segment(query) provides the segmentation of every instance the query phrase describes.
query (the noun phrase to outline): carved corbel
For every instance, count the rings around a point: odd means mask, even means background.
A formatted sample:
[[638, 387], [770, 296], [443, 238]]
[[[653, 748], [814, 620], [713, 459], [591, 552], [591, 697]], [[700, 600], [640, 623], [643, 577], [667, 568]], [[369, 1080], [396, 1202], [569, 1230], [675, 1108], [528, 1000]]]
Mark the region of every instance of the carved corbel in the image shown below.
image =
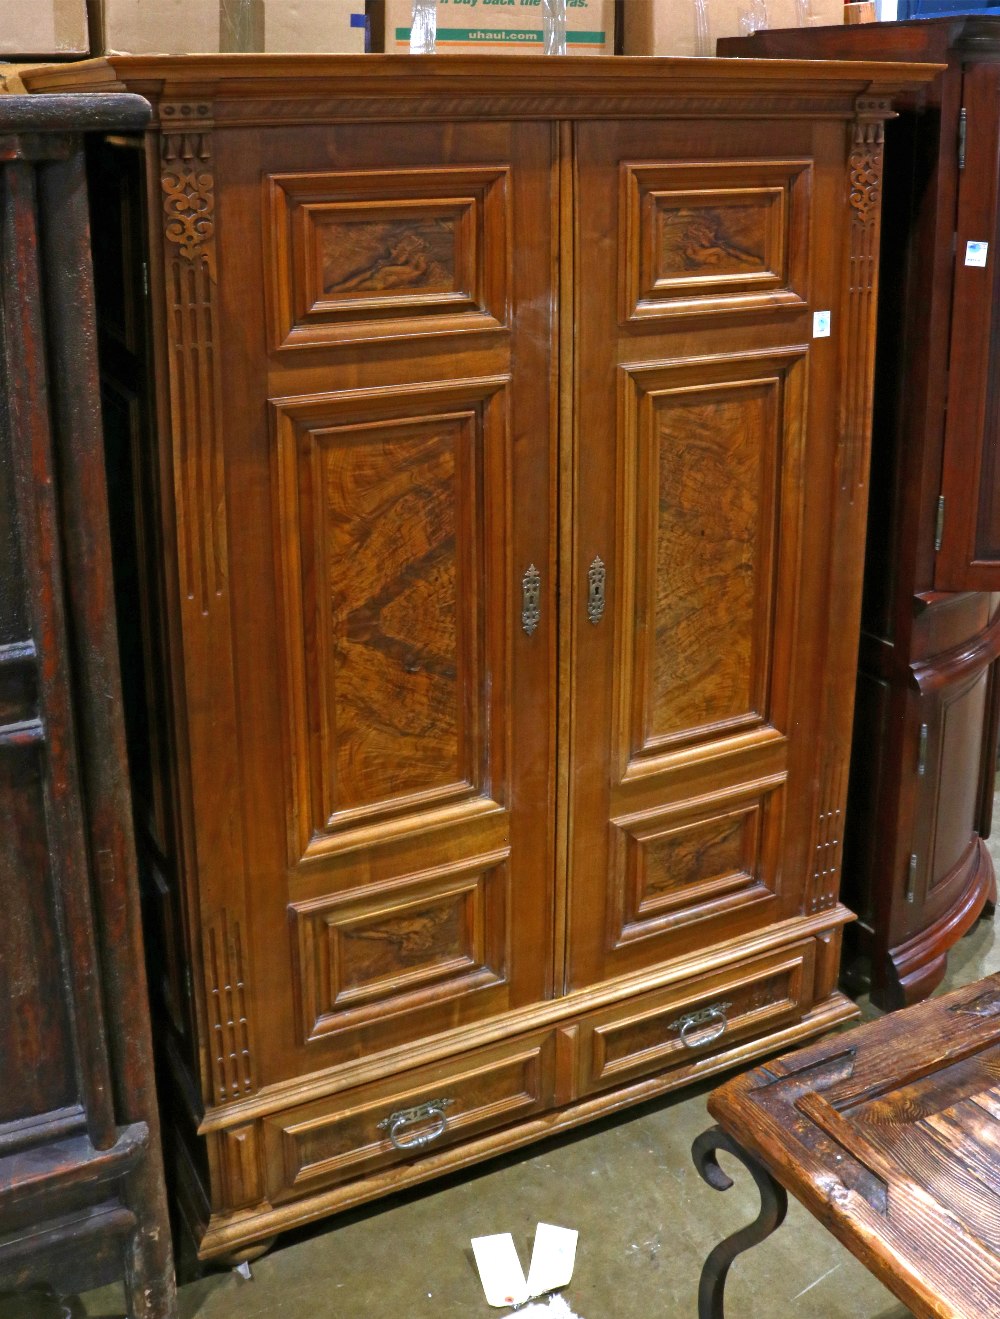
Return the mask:
[[866, 487], [870, 439], [874, 373], [876, 296], [884, 145], [884, 119], [892, 114], [888, 98], [863, 96], [856, 99], [848, 162], [849, 201], [852, 212], [850, 225], [846, 353], [841, 412], [840, 486], [853, 504], [855, 495]]

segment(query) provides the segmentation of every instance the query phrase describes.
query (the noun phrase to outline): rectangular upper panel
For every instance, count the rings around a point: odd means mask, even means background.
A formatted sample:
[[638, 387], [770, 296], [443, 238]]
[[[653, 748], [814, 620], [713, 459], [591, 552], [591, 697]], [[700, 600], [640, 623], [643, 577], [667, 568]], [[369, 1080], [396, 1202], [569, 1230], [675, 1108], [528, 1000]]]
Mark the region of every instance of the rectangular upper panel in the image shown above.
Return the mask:
[[386, 822], [441, 808], [492, 806], [503, 789], [503, 738], [490, 728], [490, 690], [506, 690], [503, 608], [492, 608], [506, 573], [508, 436], [506, 422], [506, 379], [361, 391], [278, 402], [279, 533], [293, 708], [290, 712], [298, 823], [297, 855], [354, 826]]
[[621, 287], [623, 321], [663, 320], [683, 316], [801, 307], [808, 300], [810, 161], [765, 161], [743, 162], [622, 163], [621, 170], [621, 211], [626, 226]]
[[265, 182], [266, 235], [265, 260], [269, 281], [269, 322], [272, 347], [278, 349], [425, 335], [479, 332], [509, 325], [510, 251], [508, 168], [441, 167], [404, 170], [339, 171], [272, 175]]

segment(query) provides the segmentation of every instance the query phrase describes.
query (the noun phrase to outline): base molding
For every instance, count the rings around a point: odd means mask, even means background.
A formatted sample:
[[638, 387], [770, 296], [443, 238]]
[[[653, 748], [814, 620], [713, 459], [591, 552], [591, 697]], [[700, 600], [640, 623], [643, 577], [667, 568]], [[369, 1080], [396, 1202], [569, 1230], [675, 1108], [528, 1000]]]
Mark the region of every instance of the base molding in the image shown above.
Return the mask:
[[996, 903], [996, 878], [992, 859], [984, 841], [976, 837], [969, 857], [961, 863], [968, 876], [956, 901], [933, 923], [905, 942], [888, 950], [883, 984], [872, 991], [872, 1000], [880, 1007], [891, 1010], [909, 1006], [928, 996], [940, 983], [946, 971], [949, 951], [974, 925], [987, 905]]
[[[855, 1003], [836, 991], [793, 1024], [700, 1059], [694, 1067], [653, 1076], [553, 1110], [500, 1130], [341, 1186], [277, 1206], [266, 1202], [245, 1210], [211, 1216], [207, 1222], [194, 1226], [200, 1260], [217, 1260], [284, 1232], [386, 1195], [471, 1166], [675, 1090], [773, 1052], [784, 1051], [860, 1016]], [[193, 1167], [184, 1161], [178, 1169], [182, 1180], [193, 1175]], [[182, 1196], [189, 1207], [202, 1199], [201, 1192]]]

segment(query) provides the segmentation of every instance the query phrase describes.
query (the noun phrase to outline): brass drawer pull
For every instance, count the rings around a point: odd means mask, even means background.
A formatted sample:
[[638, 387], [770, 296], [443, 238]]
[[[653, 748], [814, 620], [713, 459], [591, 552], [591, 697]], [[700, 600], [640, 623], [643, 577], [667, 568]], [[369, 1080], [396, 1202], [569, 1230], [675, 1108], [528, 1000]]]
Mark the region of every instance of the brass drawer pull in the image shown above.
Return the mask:
[[536, 629], [540, 620], [540, 572], [532, 562], [525, 572], [522, 579], [522, 611], [521, 618], [523, 631], [530, 637]]
[[[387, 1131], [389, 1140], [395, 1149], [402, 1151], [414, 1150], [428, 1145], [442, 1136], [447, 1129], [448, 1121], [444, 1109], [455, 1102], [451, 1099], [434, 1099], [412, 1108], [397, 1111], [378, 1123], [378, 1129]], [[425, 1132], [403, 1140], [402, 1135], [409, 1126], [424, 1124], [429, 1120], [434, 1120], [434, 1126]]]
[[[689, 1049], [699, 1048], [721, 1037], [728, 1027], [727, 1010], [732, 1007], [731, 1002], [721, 1002], [683, 1016], [671, 1023], [669, 1029], [679, 1031], [681, 1043]], [[697, 1039], [690, 1038], [692, 1033], [714, 1021], [719, 1022], [709, 1033], [703, 1034]]]

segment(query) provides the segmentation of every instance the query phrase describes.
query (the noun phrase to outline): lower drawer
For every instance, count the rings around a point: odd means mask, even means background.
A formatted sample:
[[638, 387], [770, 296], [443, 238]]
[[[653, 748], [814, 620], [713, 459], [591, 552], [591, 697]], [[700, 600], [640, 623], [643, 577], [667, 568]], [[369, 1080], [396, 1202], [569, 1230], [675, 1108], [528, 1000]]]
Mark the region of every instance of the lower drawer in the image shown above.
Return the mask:
[[578, 1094], [583, 1095], [633, 1080], [653, 1072], [682, 1067], [704, 1055], [724, 1050], [735, 1041], [788, 1024], [802, 1016], [812, 1002], [815, 941], [811, 939], [670, 988], [656, 991], [589, 1015], [580, 1024]]
[[269, 1198], [274, 1201], [328, 1187], [524, 1118], [551, 1106], [555, 1087], [555, 1031], [548, 1030], [519, 1038], [353, 1090], [265, 1118], [263, 1134]]

